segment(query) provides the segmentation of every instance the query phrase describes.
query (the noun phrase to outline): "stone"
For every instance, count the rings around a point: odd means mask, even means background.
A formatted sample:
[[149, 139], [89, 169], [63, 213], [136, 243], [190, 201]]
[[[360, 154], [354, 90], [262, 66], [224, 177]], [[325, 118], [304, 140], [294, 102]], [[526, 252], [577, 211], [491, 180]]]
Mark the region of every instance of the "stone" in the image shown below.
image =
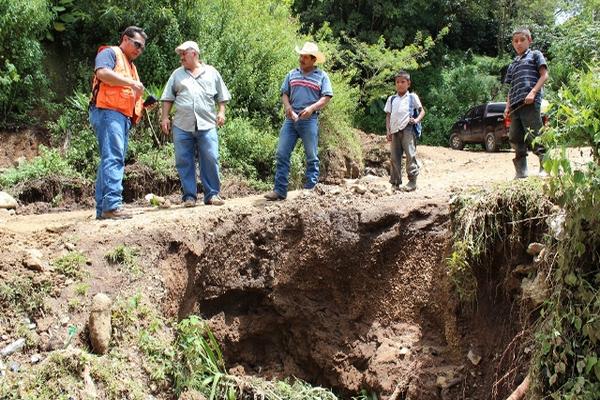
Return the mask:
[[545, 247], [543, 244], [535, 242], [531, 243], [530, 243], [527, 249], [527, 253], [532, 256], [535, 256], [539, 254]]
[[27, 258], [23, 260], [23, 265], [28, 269], [37, 272], [43, 272], [47, 270], [48, 268], [48, 264], [40, 259], [39, 258], [35, 258], [31, 257], [33, 258]]
[[24, 338], [20, 338], [7, 346], [0, 351], [0, 355], [5, 357], [18, 351], [22, 350], [25, 345], [26, 340]]
[[12, 361], [9, 365], [9, 369], [14, 373], [15, 373], [19, 372], [21, 367], [20, 363], [16, 362], [17, 361]]
[[367, 188], [365, 186], [361, 185], [354, 185], [352, 186], [351, 186], [350, 190], [358, 194], [364, 194], [367, 192]]
[[0, 191], [0, 208], [3, 209], [16, 209], [18, 205], [17, 201], [10, 195], [6, 192]]
[[71, 252], [76, 250], [76, 246], [72, 243], [67, 242], [67, 243], [64, 244], [65, 249], [66, 249]]
[[31, 356], [30, 359], [31, 364], [36, 364], [40, 362], [41, 360], [41, 356], [39, 354], [35, 354]]
[[472, 364], [476, 366], [481, 362], [482, 358], [481, 356], [480, 356], [471, 349], [468, 353], [467, 356], [467, 357], [471, 362]]
[[111, 332], [112, 328], [111, 323], [111, 300], [105, 293], [97, 293], [92, 300], [91, 310], [89, 318], [89, 330], [90, 340], [93, 350], [98, 354], [105, 354], [108, 350], [111, 337]]

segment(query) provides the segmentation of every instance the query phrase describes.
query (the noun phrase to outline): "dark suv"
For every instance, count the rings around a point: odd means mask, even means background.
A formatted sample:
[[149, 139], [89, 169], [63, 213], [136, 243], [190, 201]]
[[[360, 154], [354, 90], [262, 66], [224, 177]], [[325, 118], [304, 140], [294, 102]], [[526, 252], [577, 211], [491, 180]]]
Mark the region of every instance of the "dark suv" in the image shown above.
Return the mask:
[[494, 102], [476, 106], [472, 108], [452, 126], [450, 137], [450, 147], [458, 150], [463, 149], [464, 145], [471, 143], [484, 145], [486, 151], [492, 152], [497, 151], [500, 144], [508, 141], [508, 131], [509, 121], [506, 123], [503, 115], [506, 104], [505, 102]]

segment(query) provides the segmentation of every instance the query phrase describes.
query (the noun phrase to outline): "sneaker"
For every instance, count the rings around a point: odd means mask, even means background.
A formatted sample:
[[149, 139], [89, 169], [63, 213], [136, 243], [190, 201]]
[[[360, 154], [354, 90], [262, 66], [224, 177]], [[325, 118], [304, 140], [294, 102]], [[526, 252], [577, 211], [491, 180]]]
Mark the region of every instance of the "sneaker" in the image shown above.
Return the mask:
[[224, 201], [218, 194], [213, 196], [206, 202], [207, 205], [211, 205], [218, 206], [224, 205]]
[[128, 219], [132, 218], [132, 215], [128, 212], [126, 211], [122, 208], [118, 208], [116, 209], [102, 212], [100, 219], [112, 219], [117, 220]]
[[185, 200], [183, 204], [185, 208], [192, 208], [196, 206], [196, 200], [192, 198], [189, 198]]
[[405, 192], [411, 192], [416, 190], [416, 180], [410, 180], [409, 183], [399, 189], [402, 191]]
[[282, 196], [278, 193], [274, 191], [272, 191], [264, 195], [265, 196], [263, 197], [269, 201], [276, 201], [283, 200], [287, 197], [283, 196]]

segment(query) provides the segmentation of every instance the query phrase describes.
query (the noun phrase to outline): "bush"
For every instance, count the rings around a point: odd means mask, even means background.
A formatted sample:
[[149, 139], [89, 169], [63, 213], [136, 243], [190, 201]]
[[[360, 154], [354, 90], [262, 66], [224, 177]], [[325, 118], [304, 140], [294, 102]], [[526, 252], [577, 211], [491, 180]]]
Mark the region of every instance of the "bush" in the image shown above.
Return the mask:
[[44, 72], [43, 63], [44, 57], [39, 40], [45, 33], [51, 17], [46, 0], [33, 0], [29, 1], [13, 0], [2, 0], [0, 4], [0, 128], [26, 122], [31, 123], [30, 111], [36, 106], [50, 98], [49, 88], [49, 81]]
[[12, 187], [19, 183], [30, 180], [43, 178], [52, 175], [81, 178], [81, 175], [70, 166], [68, 162], [57, 149], [50, 149], [42, 145], [40, 148], [40, 155], [32, 160], [23, 164], [17, 168], [11, 168], [0, 175], [0, 187], [7, 189]]
[[490, 101], [506, 101], [505, 89], [500, 80], [502, 67], [508, 64], [508, 60], [479, 56], [474, 56], [468, 53], [466, 59], [464, 55], [457, 54], [453, 55], [445, 66], [435, 68], [442, 71], [436, 71], [431, 68], [415, 73], [413, 80], [428, 79], [422, 75], [430, 74], [436, 76], [436, 83], [432, 84], [429, 91], [419, 93], [421, 100], [426, 111], [426, 115], [423, 121], [423, 132], [422, 143], [430, 145], [437, 145], [448, 146], [451, 125], [472, 106]]

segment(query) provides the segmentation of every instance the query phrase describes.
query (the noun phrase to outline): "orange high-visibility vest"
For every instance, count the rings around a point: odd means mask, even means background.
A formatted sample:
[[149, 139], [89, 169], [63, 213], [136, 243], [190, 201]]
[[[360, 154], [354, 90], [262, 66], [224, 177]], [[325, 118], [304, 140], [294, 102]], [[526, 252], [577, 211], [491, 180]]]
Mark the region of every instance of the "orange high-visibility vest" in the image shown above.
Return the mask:
[[[101, 81], [94, 74], [93, 79], [92, 103], [95, 103], [96, 107], [103, 109], [108, 109], [117, 111], [131, 118], [133, 124], [139, 123], [142, 115], [143, 102], [141, 96], [136, 96], [132, 88], [125, 86], [114, 86]], [[128, 62], [124, 53], [118, 46], [110, 46], [116, 54], [116, 64], [113, 70], [118, 74], [139, 81], [139, 77], [135, 65]], [[101, 46], [97, 52], [99, 53], [109, 46]]]

